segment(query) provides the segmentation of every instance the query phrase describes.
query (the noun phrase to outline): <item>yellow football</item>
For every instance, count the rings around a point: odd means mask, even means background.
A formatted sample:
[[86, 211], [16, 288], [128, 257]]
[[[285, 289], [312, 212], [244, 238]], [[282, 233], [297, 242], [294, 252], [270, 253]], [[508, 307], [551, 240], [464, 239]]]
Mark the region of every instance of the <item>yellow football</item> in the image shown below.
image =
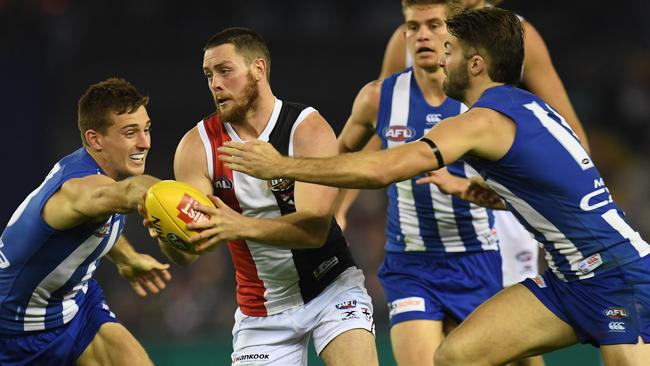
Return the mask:
[[147, 217], [162, 242], [182, 251], [195, 254], [194, 248], [197, 244], [191, 245], [187, 242], [189, 238], [197, 233], [187, 229], [186, 225], [191, 222], [197, 222], [209, 219], [209, 216], [192, 208], [195, 203], [215, 207], [204, 193], [189, 184], [173, 180], [163, 180], [151, 186], [146, 194], [144, 203], [147, 213]]

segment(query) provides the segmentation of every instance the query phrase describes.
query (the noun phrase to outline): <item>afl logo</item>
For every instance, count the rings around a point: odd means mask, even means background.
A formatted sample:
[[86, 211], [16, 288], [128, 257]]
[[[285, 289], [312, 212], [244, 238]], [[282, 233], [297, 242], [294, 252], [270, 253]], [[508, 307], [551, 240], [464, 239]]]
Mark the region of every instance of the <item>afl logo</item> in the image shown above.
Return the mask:
[[224, 177], [217, 177], [213, 182], [213, 183], [215, 190], [230, 190], [233, 188], [233, 184], [228, 178]]
[[628, 312], [625, 308], [619, 307], [612, 307], [605, 310], [604, 313], [607, 317], [614, 319], [619, 319], [628, 317], [629, 313]]
[[415, 136], [415, 131], [413, 128], [406, 126], [391, 126], [384, 128], [382, 132], [384, 136], [389, 140], [394, 141], [403, 141], [411, 139]]

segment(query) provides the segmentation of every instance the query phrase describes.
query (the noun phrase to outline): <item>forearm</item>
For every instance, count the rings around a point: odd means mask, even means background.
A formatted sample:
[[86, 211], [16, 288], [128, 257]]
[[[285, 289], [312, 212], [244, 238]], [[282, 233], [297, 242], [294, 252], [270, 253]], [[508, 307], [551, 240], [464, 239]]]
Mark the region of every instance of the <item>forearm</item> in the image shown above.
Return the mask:
[[250, 240], [264, 243], [283, 248], [292, 249], [300, 249], [317, 248], [322, 246], [327, 238], [331, 222], [331, 216], [317, 216], [307, 213], [298, 212], [270, 219], [252, 219], [247, 229], [243, 234], [245, 240]]
[[108, 253], [107, 252], [107, 257], [114, 263], [125, 263], [134, 255], [138, 253], [135, 250], [127, 240], [124, 236], [120, 236], [117, 241]]
[[379, 188], [389, 184], [388, 178], [384, 173], [386, 168], [377, 153], [358, 152], [349, 154], [340, 155], [335, 157], [314, 159], [310, 158], [283, 158], [281, 165], [282, 176], [294, 180], [331, 186], [347, 188]]
[[91, 197], [85, 199], [85, 210], [88, 216], [94, 217], [111, 214], [116, 212], [121, 213], [129, 213], [137, 209], [137, 205], [143, 202], [144, 196], [150, 186], [159, 181], [157, 178], [146, 175], [142, 175], [119, 181], [101, 188], [93, 192]]
[[347, 213], [354, 202], [358, 196], [361, 190], [355, 189], [341, 189], [339, 194], [337, 207], [336, 211], [336, 215], [337, 219], [342, 217], [346, 217]]

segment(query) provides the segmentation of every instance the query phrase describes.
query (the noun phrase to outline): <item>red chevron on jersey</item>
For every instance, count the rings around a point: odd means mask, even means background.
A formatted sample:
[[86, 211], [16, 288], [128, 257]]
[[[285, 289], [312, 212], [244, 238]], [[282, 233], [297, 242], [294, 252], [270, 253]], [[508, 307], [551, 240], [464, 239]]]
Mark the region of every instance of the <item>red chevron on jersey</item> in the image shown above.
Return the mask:
[[[243, 313], [252, 316], [266, 316], [267, 312], [264, 306], [264, 294], [266, 290], [263, 283], [258, 276], [256, 267], [246, 241], [242, 240], [228, 242], [228, 245], [236, 272], [237, 290], [237, 301]], [[231, 183], [229, 189], [224, 189], [224, 186], [215, 187], [214, 194], [235, 211], [242, 213], [234, 191], [232, 170], [224, 166], [223, 162], [219, 160], [217, 148], [226, 142], [231, 140], [217, 114], [215, 114], [204, 120], [205, 129], [210, 139], [214, 167], [213, 182], [221, 182], [224, 178]]]

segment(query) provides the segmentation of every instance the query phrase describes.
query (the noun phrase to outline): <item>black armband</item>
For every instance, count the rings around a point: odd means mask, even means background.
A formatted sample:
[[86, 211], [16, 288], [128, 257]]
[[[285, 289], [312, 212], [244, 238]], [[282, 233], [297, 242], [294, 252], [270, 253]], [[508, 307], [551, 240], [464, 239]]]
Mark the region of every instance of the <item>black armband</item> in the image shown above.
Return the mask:
[[438, 168], [441, 168], [445, 166], [445, 164], [441, 154], [440, 151], [435, 143], [431, 140], [425, 137], [424, 137], [419, 140], [420, 141], [425, 142], [430, 147], [434, 154], [436, 158], [438, 164]]

